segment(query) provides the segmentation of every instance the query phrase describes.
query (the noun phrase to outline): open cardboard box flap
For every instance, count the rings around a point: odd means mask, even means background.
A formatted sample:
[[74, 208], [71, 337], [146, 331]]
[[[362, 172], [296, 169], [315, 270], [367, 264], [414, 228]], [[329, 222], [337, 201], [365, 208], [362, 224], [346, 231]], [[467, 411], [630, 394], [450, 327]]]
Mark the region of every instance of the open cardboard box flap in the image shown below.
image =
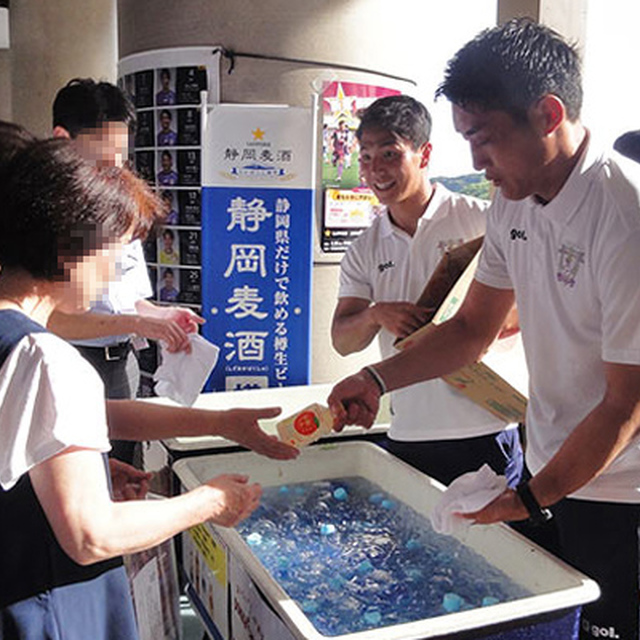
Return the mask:
[[[396, 341], [395, 347], [400, 350], [409, 348], [431, 331], [437, 325], [451, 318], [459, 309], [473, 279], [479, 258], [483, 238], [482, 236], [445, 253], [425, 287], [416, 304], [435, 309], [430, 322], [402, 340]], [[528, 399], [482, 361], [464, 367], [441, 378], [480, 406], [506, 422], [524, 422]]]

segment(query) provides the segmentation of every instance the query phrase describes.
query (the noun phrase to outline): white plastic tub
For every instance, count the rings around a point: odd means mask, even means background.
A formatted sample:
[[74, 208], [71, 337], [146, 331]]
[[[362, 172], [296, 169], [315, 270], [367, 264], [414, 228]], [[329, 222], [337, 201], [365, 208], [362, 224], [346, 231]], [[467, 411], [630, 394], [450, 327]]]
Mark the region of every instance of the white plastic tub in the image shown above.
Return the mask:
[[[465, 637], [500, 638], [533, 638], [552, 637], [558, 640], [573, 638], [573, 622], [581, 605], [596, 599], [600, 593], [596, 583], [538, 547], [503, 524], [485, 527], [475, 526], [465, 535], [463, 542], [533, 595], [514, 601], [393, 626], [333, 637], [337, 640], [387, 640]], [[386, 491], [418, 512], [427, 515], [438, 500], [443, 487], [397, 459], [376, 445], [364, 442], [346, 442], [309, 447], [293, 462], [274, 461], [249, 453], [233, 453], [182, 459], [174, 464], [174, 469], [184, 487], [191, 488], [220, 473], [231, 472], [248, 473], [253, 481], [270, 486], [351, 476], [361, 476], [379, 485]], [[210, 527], [214, 541], [227, 551], [232, 561], [239, 563], [294, 638], [317, 640], [327, 637], [318, 632], [302, 611], [265, 569], [236, 530]], [[221, 637], [244, 637], [232, 630], [221, 629]], [[530, 635], [536, 624], [543, 624], [539, 634]], [[560, 621], [554, 629], [554, 619]]]

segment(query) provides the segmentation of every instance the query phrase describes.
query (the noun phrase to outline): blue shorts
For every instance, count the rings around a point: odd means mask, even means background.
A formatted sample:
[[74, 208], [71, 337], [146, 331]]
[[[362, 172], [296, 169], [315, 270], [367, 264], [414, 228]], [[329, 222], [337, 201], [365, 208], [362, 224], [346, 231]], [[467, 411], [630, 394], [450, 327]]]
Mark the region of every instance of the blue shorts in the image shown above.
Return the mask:
[[137, 628], [130, 593], [128, 580], [123, 566], [119, 566], [93, 579], [57, 587], [0, 609], [0, 640], [138, 640]]

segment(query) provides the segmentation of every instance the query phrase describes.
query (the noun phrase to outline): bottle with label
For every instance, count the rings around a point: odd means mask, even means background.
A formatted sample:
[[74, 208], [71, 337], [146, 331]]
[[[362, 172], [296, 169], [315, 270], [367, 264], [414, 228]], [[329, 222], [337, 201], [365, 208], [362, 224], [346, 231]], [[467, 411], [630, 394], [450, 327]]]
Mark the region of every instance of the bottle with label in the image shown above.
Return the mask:
[[299, 412], [278, 422], [276, 426], [279, 437], [282, 441], [298, 447], [305, 446], [314, 442], [323, 436], [329, 435], [333, 431], [334, 420], [329, 408], [316, 403], [306, 407]]

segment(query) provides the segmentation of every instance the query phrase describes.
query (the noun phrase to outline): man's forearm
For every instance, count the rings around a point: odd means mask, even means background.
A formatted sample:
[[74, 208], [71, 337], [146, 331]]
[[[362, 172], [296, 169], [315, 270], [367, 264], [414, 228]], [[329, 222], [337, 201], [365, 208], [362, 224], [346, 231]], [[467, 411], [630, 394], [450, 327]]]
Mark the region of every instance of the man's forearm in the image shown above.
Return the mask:
[[92, 312], [72, 314], [55, 311], [50, 317], [48, 324], [48, 330], [67, 340], [77, 340], [97, 338], [135, 333], [137, 322], [137, 316], [125, 314], [92, 313]]
[[384, 381], [388, 392], [397, 389], [452, 373], [464, 366], [478, 361], [488, 346], [487, 341], [482, 335], [474, 334], [459, 317], [455, 317], [440, 325], [432, 325], [417, 342], [397, 355], [375, 364], [375, 368]]
[[347, 315], [343, 315], [333, 320], [331, 332], [333, 345], [337, 352], [343, 356], [363, 350], [369, 345], [378, 333], [380, 329], [380, 325], [375, 321], [373, 313], [373, 306], [369, 306], [361, 311]]
[[576, 491], [605, 471], [612, 462], [638, 433], [640, 425], [640, 405], [631, 410], [612, 405], [605, 399], [575, 428], [552, 459], [530, 482], [530, 486], [541, 506], [549, 506]]
[[145, 299], [141, 299], [135, 302], [136, 311], [140, 314], [147, 317], [162, 319], [166, 313], [166, 307], [163, 307], [156, 305], [150, 301]]
[[505, 318], [513, 305], [514, 300], [513, 291], [489, 287], [473, 280], [462, 306], [451, 319], [428, 330], [413, 344], [398, 355], [374, 366], [390, 391], [416, 383], [440, 377], [454, 372], [464, 366], [478, 361], [497, 336]]

